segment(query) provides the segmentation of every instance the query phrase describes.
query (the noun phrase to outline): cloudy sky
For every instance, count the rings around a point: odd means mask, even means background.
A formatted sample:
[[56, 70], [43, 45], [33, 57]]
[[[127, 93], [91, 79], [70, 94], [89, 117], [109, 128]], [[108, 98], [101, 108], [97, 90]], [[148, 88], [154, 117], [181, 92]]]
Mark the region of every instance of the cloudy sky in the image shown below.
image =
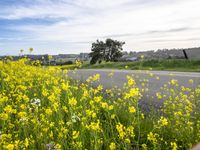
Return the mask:
[[0, 55], [11, 54], [9, 55], [19, 54], [19, 50], [22, 49], [26, 50], [30, 47], [34, 47], [34, 54], [43, 54], [47, 53], [51, 54], [89, 52], [91, 47], [91, 43], [98, 39], [103, 40], [107, 38], [112, 38], [118, 40], [125, 41], [124, 50], [131, 51], [129, 50], [136, 51], [167, 48], [175, 48], [200, 47], [200, 0], [0, 0]]

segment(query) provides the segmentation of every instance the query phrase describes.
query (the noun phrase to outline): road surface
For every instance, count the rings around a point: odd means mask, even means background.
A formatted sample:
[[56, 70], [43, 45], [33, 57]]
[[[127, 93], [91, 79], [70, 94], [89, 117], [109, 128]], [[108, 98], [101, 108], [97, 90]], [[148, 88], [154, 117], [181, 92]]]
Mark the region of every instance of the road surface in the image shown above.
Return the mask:
[[[173, 79], [178, 80], [179, 84], [187, 87], [189, 83], [188, 81], [191, 79], [194, 80], [194, 86], [197, 87], [200, 83], [200, 73], [186, 72], [182, 72], [162, 71], [148, 71], [128, 70], [120, 70], [100, 69], [81, 69], [79, 70], [73, 71], [69, 73], [69, 74], [71, 78], [80, 80], [83, 82], [90, 76], [96, 74], [100, 74], [101, 78], [100, 80], [100, 84], [104, 85], [105, 88], [111, 88], [116, 85], [116, 86], [121, 87], [123, 86], [124, 82], [127, 82], [126, 76], [129, 75], [134, 75], [139, 87], [139, 81], [141, 81], [145, 79], [149, 79], [149, 85], [153, 91], [158, 91], [162, 85]], [[110, 73], [113, 72], [114, 74], [112, 78], [111, 78], [107, 75]]]
[[[148, 71], [128, 70], [122, 70], [102, 69], [82, 69], [78, 70], [69, 72], [69, 76], [74, 79], [80, 80], [81, 82], [85, 82], [88, 77], [93, 75], [96, 74], [100, 74], [101, 78], [99, 84], [102, 84], [104, 88], [108, 89], [113, 87], [116, 86], [120, 88], [122, 88], [124, 83], [128, 81], [127, 80], [126, 76], [131, 74], [135, 78], [137, 85], [141, 90], [142, 86], [142, 83], [146, 83], [147, 89], [148, 87], [148, 92], [144, 93], [143, 94], [143, 98], [144, 102], [148, 104], [147, 99], [151, 98], [155, 100], [155, 95], [157, 92], [161, 92], [161, 87], [163, 87], [165, 83], [166, 84], [173, 79], [178, 81], [178, 85], [193, 88], [195, 88], [200, 85], [200, 73], [187, 72], [183, 72], [163, 71]], [[113, 77], [111, 78], [107, 75], [112, 72], [113, 72]], [[193, 79], [193, 84], [190, 84], [189, 80]]]

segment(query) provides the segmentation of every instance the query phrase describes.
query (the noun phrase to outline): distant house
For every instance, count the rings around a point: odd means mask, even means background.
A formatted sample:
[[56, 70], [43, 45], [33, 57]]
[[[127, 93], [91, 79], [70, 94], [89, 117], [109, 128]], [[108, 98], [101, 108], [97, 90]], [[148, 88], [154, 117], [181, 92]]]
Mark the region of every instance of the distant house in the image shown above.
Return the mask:
[[118, 60], [121, 61], [137, 61], [139, 59], [137, 57], [128, 55], [124, 55]]
[[137, 61], [139, 59], [137, 57], [131, 56], [133, 57], [126, 58], [126, 61]]
[[88, 61], [90, 59], [89, 54], [90, 53], [80, 53], [79, 58], [81, 61]]
[[200, 59], [200, 48], [188, 48], [190, 49], [185, 49], [185, 50], [187, 54], [189, 59]]

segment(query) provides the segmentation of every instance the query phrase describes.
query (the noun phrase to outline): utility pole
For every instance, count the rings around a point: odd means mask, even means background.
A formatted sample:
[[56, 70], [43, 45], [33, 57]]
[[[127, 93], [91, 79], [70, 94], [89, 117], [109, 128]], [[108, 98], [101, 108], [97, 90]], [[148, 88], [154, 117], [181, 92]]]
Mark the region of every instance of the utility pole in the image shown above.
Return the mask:
[[186, 60], [187, 58], [188, 60], [188, 56], [185, 50], [183, 50], [183, 52]]

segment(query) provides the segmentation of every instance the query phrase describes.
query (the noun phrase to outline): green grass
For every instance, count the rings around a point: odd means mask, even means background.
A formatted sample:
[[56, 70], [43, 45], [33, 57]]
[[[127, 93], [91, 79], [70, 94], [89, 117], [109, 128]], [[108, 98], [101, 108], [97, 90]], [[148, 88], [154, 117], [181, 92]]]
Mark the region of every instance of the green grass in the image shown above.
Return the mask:
[[76, 64], [72, 64], [68, 65], [56, 66], [50, 66], [51, 68], [55, 68], [63, 70], [73, 70], [77, 68], [78, 68]]
[[166, 70], [171, 71], [196, 72], [200, 72], [200, 60], [186, 60], [171, 59], [167, 60], [151, 60], [132, 62], [103, 62], [100, 64], [91, 65], [88, 63], [84, 63], [82, 68], [91, 69], [101, 69], [105, 68], [112, 69], [121, 69], [140, 70], [150, 70], [148, 69], [156, 70]]

